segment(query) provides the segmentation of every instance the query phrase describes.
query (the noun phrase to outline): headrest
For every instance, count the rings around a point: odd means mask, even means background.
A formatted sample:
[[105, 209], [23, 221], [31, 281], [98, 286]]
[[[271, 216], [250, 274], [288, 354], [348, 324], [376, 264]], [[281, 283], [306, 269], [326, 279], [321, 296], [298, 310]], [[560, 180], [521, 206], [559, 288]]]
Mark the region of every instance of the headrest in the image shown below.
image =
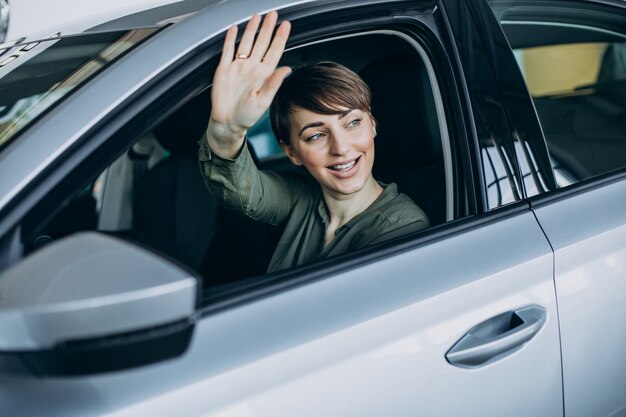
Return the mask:
[[397, 168], [403, 166], [423, 166], [441, 159], [441, 142], [431, 86], [424, 66], [417, 55], [398, 55], [379, 59], [368, 64], [360, 71], [360, 75], [369, 86], [372, 92], [372, 113], [377, 122], [375, 169], [383, 169], [389, 167]]
[[155, 128], [152, 132], [162, 147], [168, 151], [173, 155], [180, 155], [195, 156], [197, 152], [197, 141], [201, 138], [204, 133], [209, 121], [211, 100], [210, 94], [210, 90], [206, 90], [196, 96], [177, 110]]
[[616, 43], [608, 46], [604, 53], [599, 72], [597, 82], [598, 84], [614, 82], [620, 80], [626, 80], [626, 48], [625, 44], [620, 44]]

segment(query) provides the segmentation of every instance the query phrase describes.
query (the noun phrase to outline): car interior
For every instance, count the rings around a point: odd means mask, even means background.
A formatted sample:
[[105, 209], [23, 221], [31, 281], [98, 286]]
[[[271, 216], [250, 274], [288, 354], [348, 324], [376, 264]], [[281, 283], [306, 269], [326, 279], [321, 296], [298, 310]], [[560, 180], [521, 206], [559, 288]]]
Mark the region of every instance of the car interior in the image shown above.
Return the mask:
[[626, 68], [620, 68], [621, 78], [616, 77], [616, 60], [612, 58], [619, 53], [622, 58], [626, 57], [626, 43], [615, 43], [608, 46], [603, 55], [600, 73], [595, 84], [578, 86], [574, 92], [535, 97], [534, 101], [540, 118], [552, 157], [577, 180], [581, 180], [623, 167], [626, 150], [626, 142], [623, 135], [626, 130]]
[[[222, 208], [206, 190], [198, 168], [197, 151], [210, 114], [210, 86], [180, 107], [130, 146], [127, 151], [78, 194], [69, 199], [45, 225], [26, 223], [23, 233], [28, 251], [33, 251], [50, 241], [81, 230], [96, 230], [124, 238], [151, 249], [199, 273], [206, 288], [264, 274], [282, 229], [259, 223]], [[424, 53], [401, 37], [381, 32], [335, 39], [297, 47], [285, 53], [281, 65], [295, 66], [326, 60], [342, 63], [362, 76], [373, 91], [373, 113], [378, 125], [374, 178], [385, 183], [394, 182], [426, 212], [433, 226], [452, 220], [452, 197], [451, 160], [441, 101], [438, 94], [435, 75]], [[266, 116], [249, 132], [248, 145], [259, 168], [275, 170], [302, 170], [292, 165], [276, 144]]]
[[[577, 84], [568, 90], [532, 95], [553, 162], [558, 183], [563, 186], [623, 167], [626, 153], [626, 141], [623, 136], [626, 128], [626, 34], [621, 26], [607, 26], [613, 19], [595, 20], [596, 15], [589, 13], [579, 15], [580, 25], [558, 24], [558, 14], [552, 16], [543, 14], [528, 19], [528, 9], [523, 16], [513, 9], [502, 16], [502, 26], [513, 49], [519, 54], [529, 50], [542, 51], [546, 54], [566, 53], [564, 47], [572, 45], [586, 45], [596, 47], [599, 52], [598, 75], [590, 82]], [[561, 13], [556, 8], [553, 13]]]

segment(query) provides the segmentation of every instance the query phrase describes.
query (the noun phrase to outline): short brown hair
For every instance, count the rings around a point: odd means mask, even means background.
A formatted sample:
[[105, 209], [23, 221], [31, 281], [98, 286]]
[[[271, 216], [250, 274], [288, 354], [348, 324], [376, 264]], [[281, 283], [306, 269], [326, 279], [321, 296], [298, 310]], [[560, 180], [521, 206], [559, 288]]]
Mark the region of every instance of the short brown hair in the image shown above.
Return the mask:
[[273, 131], [277, 139], [289, 145], [290, 141], [289, 133], [292, 112], [297, 107], [319, 114], [329, 115], [343, 113], [346, 108], [371, 112], [371, 93], [369, 88], [360, 76], [343, 65], [333, 62], [321, 62], [297, 68], [284, 80], [270, 107], [270, 118]]

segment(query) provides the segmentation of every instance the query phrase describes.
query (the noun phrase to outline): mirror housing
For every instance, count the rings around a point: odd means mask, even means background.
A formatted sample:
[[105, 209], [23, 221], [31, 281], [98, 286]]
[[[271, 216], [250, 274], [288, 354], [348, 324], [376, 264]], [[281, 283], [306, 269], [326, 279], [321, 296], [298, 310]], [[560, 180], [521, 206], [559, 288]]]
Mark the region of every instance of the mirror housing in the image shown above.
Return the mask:
[[47, 245], [0, 275], [0, 356], [17, 359], [36, 375], [71, 375], [96, 373], [125, 369], [179, 356], [187, 349], [192, 334], [198, 297], [199, 281], [193, 274], [146, 250], [124, 241], [93, 232], [77, 234]]

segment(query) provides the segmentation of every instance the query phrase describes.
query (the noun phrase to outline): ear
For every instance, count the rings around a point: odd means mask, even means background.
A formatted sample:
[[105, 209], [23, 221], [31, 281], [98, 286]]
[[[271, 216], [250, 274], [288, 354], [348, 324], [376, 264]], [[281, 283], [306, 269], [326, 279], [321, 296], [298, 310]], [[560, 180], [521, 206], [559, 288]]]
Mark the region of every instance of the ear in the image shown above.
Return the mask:
[[296, 155], [291, 145], [287, 145], [284, 141], [280, 140], [279, 139], [279, 143], [281, 147], [285, 153], [294, 165], [298, 166], [302, 166], [302, 164]]
[[375, 138], [377, 134], [377, 122], [376, 120], [370, 112], [369, 114], [372, 126], [373, 132], [373, 137]]

